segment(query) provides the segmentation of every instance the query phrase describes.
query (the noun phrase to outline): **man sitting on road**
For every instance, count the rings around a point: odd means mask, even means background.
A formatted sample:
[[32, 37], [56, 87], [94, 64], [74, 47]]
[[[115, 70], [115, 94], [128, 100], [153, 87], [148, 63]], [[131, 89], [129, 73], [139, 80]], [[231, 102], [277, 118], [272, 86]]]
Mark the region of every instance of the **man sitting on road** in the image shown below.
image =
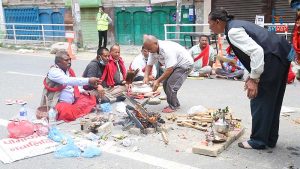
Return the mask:
[[241, 80], [243, 79], [244, 71], [245, 68], [237, 57], [233, 52], [230, 46], [226, 49], [227, 53], [225, 59], [227, 60], [225, 61], [224, 61], [220, 59], [220, 61], [222, 68], [217, 68], [216, 71], [216, 77], [228, 79]]
[[124, 92], [128, 89], [125, 85], [126, 81], [126, 68], [123, 60], [121, 56], [120, 55], [120, 47], [118, 44], [114, 44], [110, 49], [110, 55], [109, 60], [105, 68], [101, 77], [101, 79], [110, 89], [106, 91], [112, 95], [109, 98], [113, 101], [122, 101], [126, 100], [124, 96], [121, 96], [123, 92]]
[[[106, 48], [99, 48], [97, 51], [97, 57], [90, 62], [85, 69], [83, 73], [83, 77], [88, 77], [86, 78], [93, 77], [101, 78], [104, 71], [106, 65], [107, 65], [109, 58], [109, 50]], [[111, 101], [106, 97], [103, 95], [105, 95], [105, 91], [103, 87], [107, 88], [107, 84], [103, 80], [96, 88], [92, 85], [88, 85], [84, 86], [84, 89], [90, 91], [95, 95], [96, 95], [98, 103], [103, 103]]]
[[208, 36], [204, 35], [200, 35], [199, 40], [199, 44], [192, 47], [189, 51], [190, 54], [194, 60], [194, 66], [193, 70], [189, 75], [189, 76], [196, 77], [202, 77], [209, 76], [212, 72], [212, 68], [213, 64], [216, 54], [215, 50], [210, 46], [208, 42], [209, 40]]
[[[148, 59], [149, 55], [150, 55], [148, 50], [143, 47], [145, 46], [143, 46], [140, 54], [134, 58], [134, 59], [131, 64], [129, 69], [131, 70], [135, 70], [139, 69], [139, 71], [134, 79], [134, 81], [143, 81], [144, 77], [144, 74]], [[150, 81], [155, 80], [155, 78], [157, 74], [156, 66], [154, 66], [152, 70], [151, 75], [150, 74], [149, 79]]]
[[86, 94], [84, 90], [80, 93], [78, 86], [88, 85], [97, 86], [100, 81], [99, 78], [92, 77], [90, 78], [86, 78], [76, 77], [74, 72], [71, 68], [71, 59], [69, 55], [66, 51], [57, 51], [55, 59], [55, 65], [51, 66], [48, 72], [47, 76], [44, 80], [44, 86], [42, 98], [41, 102], [41, 106], [47, 105], [56, 109], [58, 113], [57, 120], [72, 121], [79, 117], [83, 116], [89, 113], [95, 107], [96, 103], [96, 99], [94, 96], [90, 96], [87, 92]]

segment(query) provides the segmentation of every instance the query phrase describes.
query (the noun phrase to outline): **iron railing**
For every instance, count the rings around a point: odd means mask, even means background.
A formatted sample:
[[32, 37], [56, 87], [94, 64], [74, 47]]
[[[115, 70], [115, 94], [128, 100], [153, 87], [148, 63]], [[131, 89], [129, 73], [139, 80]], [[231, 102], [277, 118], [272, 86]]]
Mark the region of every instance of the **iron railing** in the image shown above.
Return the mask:
[[44, 46], [46, 46], [46, 43], [50, 43], [62, 41], [65, 41], [65, 32], [66, 30], [70, 30], [74, 27], [73, 26], [72, 24], [39, 24], [19, 23], [0, 23], [1, 30], [0, 33], [0, 41], [5, 42], [11, 42], [15, 44], [28, 43], [43, 43]]
[[[207, 24], [164, 24], [164, 30], [165, 40], [170, 40], [174, 41], [181, 42], [185, 41], [186, 36], [184, 35], [198, 35], [202, 34], [207, 35], [211, 35], [212, 33], [209, 29], [209, 25]], [[283, 25], [288, 26], [288, 30], [287, 32], [277, 33], [283, 35], [288, 39], [291, 37], [291, 33], [293, 30], [294, 23], [282, 23], [284, 24], [276, 23], [275, 24], [269, 23], [265, 23], [264, 26], [267, 30], [269, 26], [274, 26]], [[193, 27], [195, 31], [191, 32], [186, 32], [180, 30], [183, 28], [185, 27]]]

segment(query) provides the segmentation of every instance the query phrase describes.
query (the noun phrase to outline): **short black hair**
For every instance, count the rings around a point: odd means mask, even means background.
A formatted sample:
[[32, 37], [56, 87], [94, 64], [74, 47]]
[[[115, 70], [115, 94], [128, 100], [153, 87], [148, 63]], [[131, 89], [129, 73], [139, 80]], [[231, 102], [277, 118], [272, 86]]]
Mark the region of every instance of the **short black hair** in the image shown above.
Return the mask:
[[210, 39], [208, 35], [201, 34], [199, 37], [199, 42], [202, 37], [206, 37], [207, 38], [209, 45], [210, 43]]
[[100, 47], [102, 48], [98, 48], [97, 53], [97, 59], [99, 59], [99, 58], [103, 53], [105, 51], [110, 51], [105, 47]]

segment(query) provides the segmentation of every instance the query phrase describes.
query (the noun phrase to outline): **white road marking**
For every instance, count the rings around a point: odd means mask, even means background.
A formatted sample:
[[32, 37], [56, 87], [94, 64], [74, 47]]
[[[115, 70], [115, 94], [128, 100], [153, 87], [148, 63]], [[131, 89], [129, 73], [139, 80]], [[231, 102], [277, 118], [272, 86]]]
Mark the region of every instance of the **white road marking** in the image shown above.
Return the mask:
[[111, 144], [108, 143], [107, 145], [101, 148], [102, 151], [119, 156], [142, 162], [155, 166], [160, 167], [167, 169], [200, 169], [192, 166], [176, 162], [164, 159], [149, 155], [140, 153], [138, 152], [132, 152], [126, 149], [116, 147]]
[[0, 119], [0, 126], [2, 126], [7, 127], [7, 126], [9, 122], [9, 121], [4, 119]]
[[46, 77], [44, 75], [32, 74], [19, 72], [9, 71], [5, 72], [9, 74], [23, 75], [27, 76], [40, 77]]

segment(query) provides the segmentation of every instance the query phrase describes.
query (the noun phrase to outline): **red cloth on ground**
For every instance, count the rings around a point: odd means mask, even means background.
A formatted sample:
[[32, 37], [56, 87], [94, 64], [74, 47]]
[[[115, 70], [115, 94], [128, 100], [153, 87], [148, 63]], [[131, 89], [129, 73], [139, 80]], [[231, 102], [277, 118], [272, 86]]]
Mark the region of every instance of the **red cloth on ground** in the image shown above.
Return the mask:
[[207, 66], [208, 65], [209, 55], [209, 45], [207, 45], [203, 51], [202, 49], [202, 51], [195, 59], [194, 57], [194, 62], [195, 62], [200, 59], [203, 58], [202, 61], [202, 67]]
[[60, 102], [56, 105], [56, 109], [58, 113], [58, 120], [63, 120], [67, 122], [70, 121], [76, 120], [76, 119], [85, 115], [91, 112], [91, 111], [96, 105], [96, 97], [91, 95], [86, 95], [80, 94], [80, 95], [74, 103], [72, 104], [64, 102]]
[[[113, 56], [110, 56], [108, 64], [106, 65], [101, 78], [102, 81], [106, 81], [107, 85], [111, 87], [113, 87], [115, 85], [114, 76], [118, 68], [117, 69], [117, 65], [112, 57]], [[124, 62], [121, 57], [120, 57], [118, 62], [121, 70], [121, 72], [125, 81], [126, 78], [126, 68]]]

